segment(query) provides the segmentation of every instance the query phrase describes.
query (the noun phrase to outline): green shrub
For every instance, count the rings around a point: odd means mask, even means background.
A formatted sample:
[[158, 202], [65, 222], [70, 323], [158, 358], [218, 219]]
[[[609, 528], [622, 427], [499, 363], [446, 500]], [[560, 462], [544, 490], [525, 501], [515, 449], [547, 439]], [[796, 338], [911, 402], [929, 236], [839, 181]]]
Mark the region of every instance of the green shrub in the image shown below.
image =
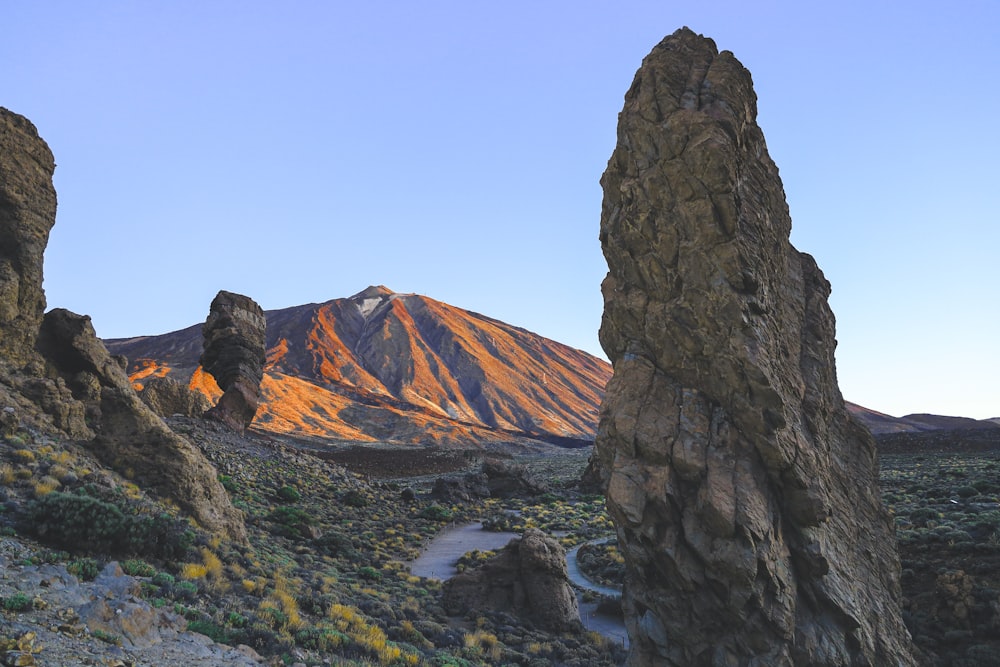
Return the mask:
[[286, 485], [280, 488], [277, 493], [277, 497], [281, 500], [287, 502], [298, 502], [301, 498], [301, 493], [294, 487]]
[[382, 573], [373, 567], [369, 566], [363, 566], [357, 571], [360, 577], [373, 581], [378, 581], [382, 579]]
[[166, 572], [158, 572], [152, 576], [151, 582], [160, 587], [169, 587], [173, 585], [175, 581], [174, 576]]
[[433, 504], [426, 507], [420, 512], [419, 517], [437, 521], [447, 521], [451, 519], [452, 513], [450, 509], [436, 504]]
[[67, 566], [67, 570], [72, 574], [85, 581], [91, 581], [95, 579], [100, 572], [100, 567], [97, 561], [92, 558], [81, 558], [71, 561]]
[[189, 631], [204, 635], [218, 643], [229, 644], [233, 643], [234, 638], [237, 634], [211, 621], [205, 620], [193, 620], [188, 622], [187, 629]]
[[121, 562], [120, 565], [124, 573], [131, 576], [152, 577], [157, 573], [156, 568], [143, 560], [139, 559], [128, 559]]
[[227, 492], [231, 493], [235, 493], [237, 490], [237, 486], [235, 482], [230, 475], [219, 474], [218, 479]]
[[314, 547], [322, 554], [332, 557], [339, 557], [351, 560], [359, 558], [359, 554], [354, 547], [350, 537], [337, 531], [328, 531], [313, 541]]
[[24, 593], [17, 593], [9, 597], [0, 598], [0, 605], [4, 610], [14, 612], [20, 612], [28, 610], [32, 608], [32, 599]]
[[310, 526], [315, 525], [315, 520], [311, 514], [304, 510], [294, 507], [278, 507], [269, 514], [267, 518], [276, 525], [276, 532], [291, 537], [304, 537], [308, 535]]
[[362, 493], [357, 490], [349, 490], [342, 498], [342, 502], [349, 506], [358, 508], [368, 506], [368, 500]]
[[144, 554], [168, 558], [181, 558], [193, 543], [195, 535], [184, 523], [165, 514], [155, 515], [126, 513], [118, 504], [80, 493], [51, 492], [29, 503], [25, 509], [20, 529], [49, 544], [66, 549], [114, 554]]

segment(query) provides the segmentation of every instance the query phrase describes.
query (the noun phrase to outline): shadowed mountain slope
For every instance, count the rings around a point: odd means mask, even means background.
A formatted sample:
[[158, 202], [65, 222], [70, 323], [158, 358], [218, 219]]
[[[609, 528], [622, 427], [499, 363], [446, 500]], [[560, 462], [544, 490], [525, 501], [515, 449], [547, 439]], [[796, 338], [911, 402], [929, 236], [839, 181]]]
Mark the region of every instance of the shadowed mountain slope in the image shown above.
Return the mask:
[[[449, 445], [470, 441], [500, 441], [523, 437], [553, 441], [592, 440], [596, 427], [598, 405], [612, 370], [606, 361], [491, 318], [415, 294], [398, 294], [378, 285], [350, 297], [267, 312], [267, 361], [262, 388], [262, 402], [254, 425], [275, 432], [364, 441], [385, 440]], [[201, 325], [162, 335], [105, 341], [110, 351], [129, 357], [129, 376], [139, 386], [147, 377], [169, 375], [216, 400], [220, 391], [197, 364], [202, 351]]]
[[1000, 423], [997, 419], [980, 420], [964, 417], [946, 416], [927, 414], [911, 414], [898, 418], [863, 407], [859, 405], [847, 402], [846, 406], [851, 413], [869, 428], [874, 435], [911, 432], [991, 429], [1000, 428]]

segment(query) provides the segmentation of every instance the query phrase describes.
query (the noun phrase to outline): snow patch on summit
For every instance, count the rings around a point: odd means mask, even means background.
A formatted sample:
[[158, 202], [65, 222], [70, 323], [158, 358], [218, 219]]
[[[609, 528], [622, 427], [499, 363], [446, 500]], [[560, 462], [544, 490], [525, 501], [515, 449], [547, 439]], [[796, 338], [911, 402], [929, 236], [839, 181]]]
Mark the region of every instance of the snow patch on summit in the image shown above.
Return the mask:
[[367, 318], [385, 299], [381, 296], [376, 298], [371, 298], [365, 299], [359, 303], [357, 305], [363, 317]]

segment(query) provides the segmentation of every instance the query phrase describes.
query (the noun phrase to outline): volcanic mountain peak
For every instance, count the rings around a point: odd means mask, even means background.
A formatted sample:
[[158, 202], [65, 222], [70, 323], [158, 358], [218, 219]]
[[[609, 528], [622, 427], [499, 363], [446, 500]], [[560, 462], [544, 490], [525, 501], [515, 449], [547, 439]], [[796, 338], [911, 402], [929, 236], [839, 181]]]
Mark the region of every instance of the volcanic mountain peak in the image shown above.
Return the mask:
[[406, 295], [398, 294], [382, 285], [377, 286], [370, 286], [364, 290], [346, 299], [355, 304], [363, 317], [367, 320], [372, 314], [375, 311], [387, 303], [401, 296], [412, 296]]
[[[601, 396], [611, 373], [608, 362], [517, 327], [416, 294], [399, 294], [381, 285], [371, 286], [350, 297], [267, 312], [267, 358], [261, 408], [255, 423], [259, 428], [321, 437], [463, 444], [518, 438], [592, 440]], [[202, 346], [199, 326], [159, 336], [107, 341], [108, 348], [131, 359], [130, 374], [137, 384], [146, 376], [171, 374], [200, 392], [206, 389], [197, 365]]]

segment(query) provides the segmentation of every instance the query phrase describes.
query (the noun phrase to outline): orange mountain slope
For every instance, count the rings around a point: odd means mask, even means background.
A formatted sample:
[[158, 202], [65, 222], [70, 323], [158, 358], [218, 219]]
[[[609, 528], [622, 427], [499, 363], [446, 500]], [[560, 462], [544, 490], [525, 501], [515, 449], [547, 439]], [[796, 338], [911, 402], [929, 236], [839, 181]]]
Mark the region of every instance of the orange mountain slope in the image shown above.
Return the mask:
[[[254, 425], [271, 432], [363, 441], [386, 441], [448, 445], [501, 441], [524, 437], [547, 440], [592, 440], [601, 398], [612, 367], [601, 359], [491, 318], [415, 294], [396, 294], [382, 286], [369, 288], [351, 297], [267, 312], [267, 361], [262, 389], [263, 400]], [[163, 335], [105, 341], [110, 351], [130, 358], [129, 374], [139, 385], [145, 377], [169, 375], [216, 399], [219, 390], [197, 364], [202, 350], [201, 326], [195, 326]]]

